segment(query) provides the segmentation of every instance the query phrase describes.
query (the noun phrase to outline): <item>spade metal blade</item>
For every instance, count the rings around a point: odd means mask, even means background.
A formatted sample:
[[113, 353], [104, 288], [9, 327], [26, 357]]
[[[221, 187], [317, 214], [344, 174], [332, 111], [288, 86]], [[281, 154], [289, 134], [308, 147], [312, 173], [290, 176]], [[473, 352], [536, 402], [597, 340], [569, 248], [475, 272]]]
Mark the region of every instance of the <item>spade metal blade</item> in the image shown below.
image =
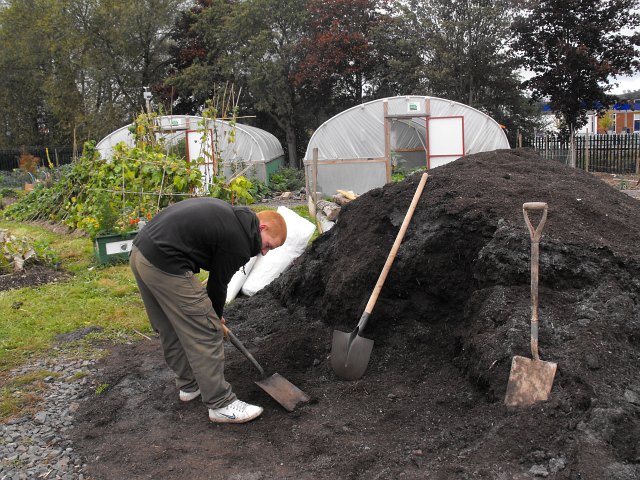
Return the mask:
[[357, 334], [358, 328], [350, 333], [334, 330], [333, 337], [331, 355], [331, 366], [337, 376], [344, 380], [356, 380], [362, 377], [368, 365], [374, 343], [374, 341], [363, 337]]
[[293, 384], [277, 373], [276, 373], [265, 379], [254, 382], [289, 412], [293, 411], [299, 403], [305, 403], [309, 401], [310, 397]]
[[556, 363], [539, 360], [535, 360], [520, 356], [514, 356], [512, 362], [511, 370], [504, 402], [508, 406], [527, 406], [542, 401], [548, 400], [552, 387], [557, 367]]

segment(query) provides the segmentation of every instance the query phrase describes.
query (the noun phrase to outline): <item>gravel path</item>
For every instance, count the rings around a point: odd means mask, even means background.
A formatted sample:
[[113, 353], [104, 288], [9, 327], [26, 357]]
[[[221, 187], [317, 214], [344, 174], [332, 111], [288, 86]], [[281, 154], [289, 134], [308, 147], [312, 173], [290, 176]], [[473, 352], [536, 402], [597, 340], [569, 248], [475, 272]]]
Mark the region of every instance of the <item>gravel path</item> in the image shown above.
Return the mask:
[[43, 399], [33, 415], [17, 418], [0, 425], [0, 480], [45, 479], [84, 480], [88, 478], [83, 472], [86, 466], [74, 450], [67, 434], [73, 426], [73, 415], [79, 406], [79, 399], [86, 394], [91, 375], [95, 370], [93, 361], [79, 360], [57, 359], [55, 363], [49, 360], [42, 360], [22, 367], [11, 372], [11, 376], [20, 376], [44, 370], [55, 373], [43, 379], [48, 387]]

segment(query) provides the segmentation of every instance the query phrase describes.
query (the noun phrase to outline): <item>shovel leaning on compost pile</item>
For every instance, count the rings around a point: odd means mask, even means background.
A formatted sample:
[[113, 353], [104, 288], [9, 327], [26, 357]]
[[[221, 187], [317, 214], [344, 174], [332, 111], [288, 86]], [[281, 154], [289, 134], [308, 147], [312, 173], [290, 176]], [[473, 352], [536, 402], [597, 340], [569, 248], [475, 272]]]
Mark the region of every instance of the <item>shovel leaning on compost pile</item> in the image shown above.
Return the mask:
[[420, 181], [411, 203], [377, 282], [356, 328], [350, 333], [334, 330], [333, 335], [331, 354], [331, 366], [338, 377], [345, 380], [355, 380], [360, 378], [367, 368], [374, 342], [361, 336], [381, 290], [398, 250], [428, 178], [428, 174], [424, 172]]
[[[542, 202], [531, 202], [523, 204], [523, 215], [531, 237], [531, 297], [532, 305], [531, 310], [532, 314], [531, 321], [531, 349], [533, 359], [520, 356], [513, 356], [511, 370], [504, 402], [507, 406], [524, 406], [531, 405], [539, 401], [546, 401], [550, 394], [557, 367], [556, 363], [540, 360], [538, 352], [538, 287], [539, 265], [539, 243], [547, 216], [547, 204]], [[528, 215], [528, 210], [543, 210], [542, 217], [536, 229], [534, 229]]]

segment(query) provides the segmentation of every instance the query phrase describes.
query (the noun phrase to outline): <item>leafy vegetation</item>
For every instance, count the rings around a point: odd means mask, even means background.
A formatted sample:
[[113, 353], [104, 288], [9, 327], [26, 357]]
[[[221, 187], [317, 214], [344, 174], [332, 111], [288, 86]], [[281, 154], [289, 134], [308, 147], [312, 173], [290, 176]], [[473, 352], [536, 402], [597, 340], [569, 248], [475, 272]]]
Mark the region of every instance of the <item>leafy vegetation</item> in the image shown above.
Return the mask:
[[34, 240], [28, 237], [24, 236], [17, 237], [5, 229], [0, 229], [0, 274], [9, 274], [23, 270], [26, 265], [36, 263], [53, 266], [59, 262], [58, 256], [50, 247], [49, 243], [44, 240]]
[[0, 188], [0, 198], [11, 198], [16, 197], [18, 196], [18, 192], [15, 188], [5, 187], [4, 188]]
[[269, 186], [272, 190], [277, 192], [292, 191], [298, 191], [305, 186], [305, 178], [303, 170], [293, 168], [285, 167], [272, 174], [269, 179]]
[[[640, 15], [637, 10], [637, 1], [634, 9], [627, 0], [605, 0], [593, 3], [578, 1], [544, 0], [531, 3], [531, 8], [522, 12], [512, 26], [516, 34], [516, 40], [512, 46], [513, 52], [521, 58], [524, 66], [536, 74], [524, 83], [533, 92], [534, 98], [549, 98], [551, 107], [562, 122], [564, 129], [574, 131], [587, 123], [586, 111], [596, 109], [602, 112], [613, 103], [613, 97], [606, 93], [611, 90], [611, 76], [628, 75], [637, 70], [640, 39], [637, 30], [640, 25]], [[628, 35], [621, 31], [621, 25], [630, 31], [637, 31], [634, 35]]]
[[33, 191], [5, 209], [4, 214], [6, 218], [22, 221], [29, 220], [43, 220], [62, 223], [72, 229], [80, 229], [94, 236], [101, 233], [122, 233], [137, 228], [137, 223], [142, 219], [146, 220], [182, 195], [188, 196], [191, 190], [201, 185], [201, 174], [196, 162], [187, 162], [171, 153], [166, 154], [160, 145], [143, 142], [133, 148], [121, 143], [115, 146], [112, 161], [102, 160], [93, 143], [88, 141], [81, 157], [76, 163], [64, 167], [65, 172], [49, 187], [39, 183]]
[[412, 169], [406, 169], [393, 166], [392, 173], [391, 177], [393, 182], [399, 182], [405, 180], [405, 178], [418, 172], [422, 172], [426, 169], [423, 167], [419, 167]]
[[252, 182], [242, 176], [233, 178], [230, 182], [220, 177], [214, 177], [212, 184], [209, 187], [209, 192], [211, 196], [224, 200], [231, 204], [236, 204], [247, 205], [254, 202], [254, 198], [251, 193], [251, 190], [253, 186]]

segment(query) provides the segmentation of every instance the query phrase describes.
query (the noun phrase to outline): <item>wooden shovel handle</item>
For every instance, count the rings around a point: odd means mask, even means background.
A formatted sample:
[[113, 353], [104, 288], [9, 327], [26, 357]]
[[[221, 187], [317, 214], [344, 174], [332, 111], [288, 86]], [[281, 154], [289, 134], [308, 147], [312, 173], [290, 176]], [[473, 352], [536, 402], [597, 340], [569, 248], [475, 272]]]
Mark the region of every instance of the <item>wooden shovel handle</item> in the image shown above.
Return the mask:
[[389, 254], [384, 265], [370, 298], [365, 308], [365, 311], [358, 325], [358, 329], [361, 333], [365, 326], [369, 316], [373, 309], [396, 255], [407, 229], [421, 195], [427, 181], [428, 173], [423, 173], [411, 203]]
[[[541, 237], [543, 228], [546, 222], [547, 217], [548, 207], [547, 203], [543, 202], [528, 202], [523, 204], [523, 213], [525, 221], [529, 231], [532, 242], [539, 242]], [[527, 212], [529, 210], [543, 210], [543, 214], [538, 226], [534, 229]]]
[[[531, 310], [532, 314], [531, 319], [531, 346], [532, 356], [534, 360], [540, 360], [538, 350], [538, 335], [539, 323], [538, 314], [539, 292], [538, 284], [539, 270], [539, 244], [545, 222], [547, 217], [548, 207], [546, 203], [542, 202], [529, 202], [523, 204], [523, 215], [530, 234], [531, 242]], [[542, 218], [535, 230], [528, 216], [528, 210], [543, 210]]]
[[260, 375], [264, 375], [264, 371], [261, 365], [257, 362], [253, 356], [244, 346], [240, 341], [231, 331], [225, 324], [221, 324], [224, 337], [229, 339], [234, 346], [253, 364], [260, 373]]

